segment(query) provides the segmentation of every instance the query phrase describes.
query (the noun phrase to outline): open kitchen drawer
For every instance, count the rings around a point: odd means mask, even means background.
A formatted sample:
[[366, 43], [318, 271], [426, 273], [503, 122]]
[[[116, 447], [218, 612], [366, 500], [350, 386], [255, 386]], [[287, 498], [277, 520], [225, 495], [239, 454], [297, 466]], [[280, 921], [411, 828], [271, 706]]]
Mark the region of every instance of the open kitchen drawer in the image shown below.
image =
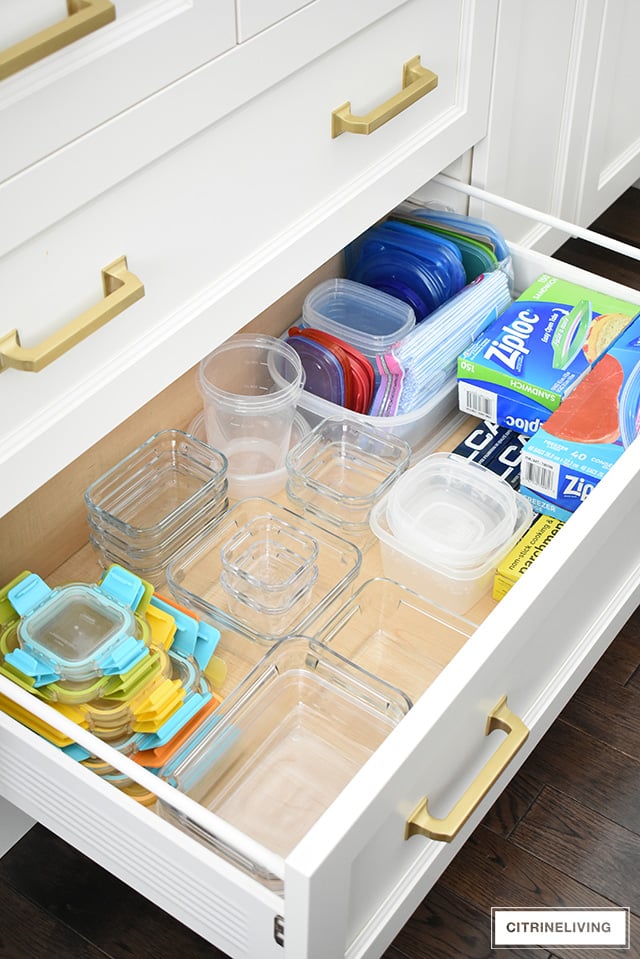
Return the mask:
[[[640, 443], [630, 447], [515, 587], [498, 603], [486, 598], [468, 615], [479, 627], [319, 820], [285, 860], [265, 851], [205, 810], [191, 804], [86, 733], [68, 724], [0, 677], [0, 692], [14, 698], [141, 782], [178, 803], [195, 822], [229, 841], [276, 878], [269, 886], [257, 881], [71, 760], [17, 722], [0, 713], [0, 792], [10, 801], [235, 958], [333, 959], [379, 956], [439, 876], [592, 667], [640, 600], [640, 515], [636, 507], [640, 485]], [[640, 304], [640, 293], [535, 253], [513, 248], [517, 289], [522, 289], [543, 271], [580, 282]], [[109, 437], [62, 474], [63, 489], [77, 500], [77, 513], [82, 521], [81, 490], [86, 486], [88, 466], [111, 441], [111, 463], [123, 453]], [[47, 577], [51, 583], [96, 578], [97, 566], [89, 546], [83, 546]], [[410, 824], [426, 797], [430, 814], [438, 820], [453, 815], [449, 841], [415, 833]], [[184, 426], [199, 403], [194, 393], [192, 410], [178, 404], [184, 423], [167, 422], [167, 406], [147, 405], [137, 418], [144, 436], [166, 425]], [[254, 322], [258, 329], [281, 330], [296, 317], [301, 299], [285, 297]], [[45, 541], [33, 529], [27, 544], [30, 568], [38, 570]], [[504, 696], [511, 715], [487, 735], [487, 719]], [[357, 583], [380, 571], [376, 547], [367, 554]], [[53, 511], [47, 485], [24, 507]], [[0, 526], [3, 536], [16, 541], [15, 517], [8, 516]], [[326, 269], [340, 270], [339, 256]], [[435, 834], [446, 831], [444, 824], [434, 823]], [[175, 387], [184, 390], [184, 377]]]

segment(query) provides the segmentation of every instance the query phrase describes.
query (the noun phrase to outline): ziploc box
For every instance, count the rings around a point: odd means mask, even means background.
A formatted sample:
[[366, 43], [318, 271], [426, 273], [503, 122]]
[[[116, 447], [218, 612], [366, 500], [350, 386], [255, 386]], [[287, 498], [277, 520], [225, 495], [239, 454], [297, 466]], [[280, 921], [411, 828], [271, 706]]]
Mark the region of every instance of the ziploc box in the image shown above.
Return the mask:
[[540, 429], [524, 446], [521, 465], [521, 493], [529, 499], [536, 510], [563, 519], [569, 518], [635, 438], [640, 428], [640, 314]]
[[458, 381], [459, 407], [463, 411], [530, 436], [536, 432], [638, 312], [638, 306], [544, 273], [515, 301], [458, 358]]

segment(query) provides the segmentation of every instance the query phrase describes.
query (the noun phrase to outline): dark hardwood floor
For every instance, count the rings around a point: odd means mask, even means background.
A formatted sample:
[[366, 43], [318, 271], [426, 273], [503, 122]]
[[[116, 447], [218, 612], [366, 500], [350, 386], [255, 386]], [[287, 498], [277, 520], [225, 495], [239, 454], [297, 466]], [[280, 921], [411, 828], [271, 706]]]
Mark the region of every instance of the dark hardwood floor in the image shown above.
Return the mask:
[[[561, 950], [552, 955], [545, 949], [492, 951], [490, 944], [490, 906], [629, 906], [631, 910], [631, 949], [625, 954], [632, 959], [640, 958], [640, 609], [631, 618], [528, 760], [389, 948], [384, 959], [487, 959], [492, 956], [518, 959], [615, 959], [620, 950]], [[0, 862], [0, 956], [10, 959], [225, 959], [221, 952], [172, 919], [43, 828], [36, 825]], [[580, 240], [570, 240], [556, 256], [640, 289], [640, 264], [614, 254], [607, 254]], [[598, 231], [640, 246], [640, 190], [630, 190], [593, 224]]]

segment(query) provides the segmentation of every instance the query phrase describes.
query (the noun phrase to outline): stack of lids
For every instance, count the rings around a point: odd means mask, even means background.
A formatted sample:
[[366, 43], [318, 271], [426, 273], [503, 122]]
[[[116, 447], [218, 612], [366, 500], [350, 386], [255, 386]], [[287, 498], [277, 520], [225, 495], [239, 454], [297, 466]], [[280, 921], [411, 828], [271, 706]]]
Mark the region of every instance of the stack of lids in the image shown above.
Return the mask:
[[172, 556], [199, 531], [215, 522], [228, 506], [227, 460], [223, 454], [200, 440], [180, 430], [166, 429], [151, 437], [89, 486], [85, 493], [90, 539], [104, 568], [113, 563], [122, 564], [159, 588], [165, 585], [164, 571]]
[[[51, 589], [36, 573], [24, 572], [0, 591], [0, 672], [119, 751], [153, 769], [158, 768], [178, 746], [184, 737], [221, 702], [211, 691], [223, 682], [226, 665], [214, 655], [220, 632], [154, 592], [152, 586], [121, 566], [111, 566], [98, 584], [75, 583]], [[6, 697], [0, 697], [2, 709], [143, 803], [156, 799], [117, 771]]]
[[415, 315], [411, 307], [394, 297], [351, 280], [340, 278], [326, 281], [313, 288], [305, 299], [300, 323], [288, 330], [288, 341], [301, 357], [306, 374], [305, 387], [307, 391], [346, 409], [365, 414], [369, 412], [376, 386], [375, 361], [377, 356], [386, 352], [415, 325]]

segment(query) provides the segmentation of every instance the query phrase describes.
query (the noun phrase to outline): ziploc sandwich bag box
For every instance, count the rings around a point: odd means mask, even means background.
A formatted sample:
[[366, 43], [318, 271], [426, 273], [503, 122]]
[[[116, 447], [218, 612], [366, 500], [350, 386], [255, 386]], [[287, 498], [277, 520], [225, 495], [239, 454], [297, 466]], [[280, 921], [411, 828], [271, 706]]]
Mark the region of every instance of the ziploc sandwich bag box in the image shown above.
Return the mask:
[[463, 411], [530, 436], [534, 434], [577, 384], [638, 312], [638, 306], [544, 273], [486, 329], [458, 358], [458, 383], [459, 407]]
[[638, 316], [544, 425], [524, 446], [521, 465], [521, 493], [531, 501], [535, 510], [567, 520], [635, 438], [640, 428], [640, 316]]

